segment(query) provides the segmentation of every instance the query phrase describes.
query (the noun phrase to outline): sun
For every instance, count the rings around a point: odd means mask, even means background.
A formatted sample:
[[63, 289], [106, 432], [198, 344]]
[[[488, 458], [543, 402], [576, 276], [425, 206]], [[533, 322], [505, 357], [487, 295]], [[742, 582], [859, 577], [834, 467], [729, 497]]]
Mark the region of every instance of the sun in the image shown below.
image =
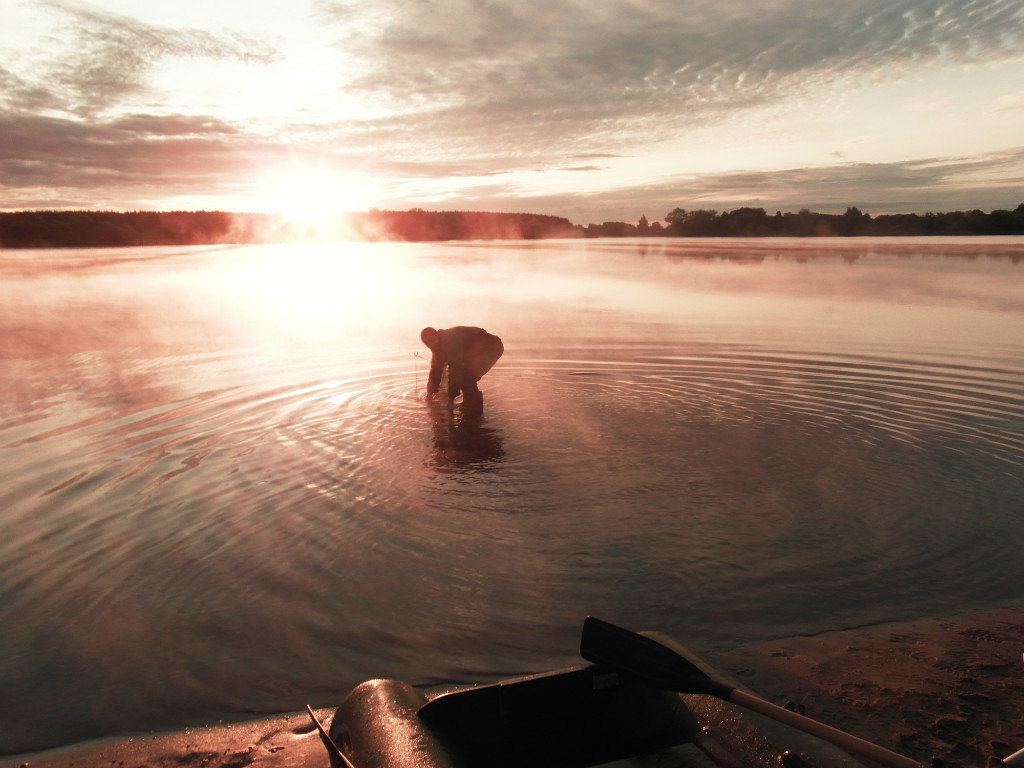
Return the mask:
[[331, 227], [337, 225], [343, 214], [366, 210], [370, 206], [366, 181], [354, 175], [315, 169], [291, 169], [269, 174], [263, 185], [264, 209], [282, 215], [306, 236], [328, 235]]

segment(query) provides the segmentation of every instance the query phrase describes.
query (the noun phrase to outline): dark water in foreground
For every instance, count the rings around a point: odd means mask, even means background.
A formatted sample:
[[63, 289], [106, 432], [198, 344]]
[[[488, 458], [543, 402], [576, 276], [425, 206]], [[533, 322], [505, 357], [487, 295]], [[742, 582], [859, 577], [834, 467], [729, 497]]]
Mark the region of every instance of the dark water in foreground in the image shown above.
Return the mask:
[[[338, 703], [349, 687], [365, 678], [391, 676], [417, 683], [484, 680], [574, 663], [579, 626], [588, 612], [638, 628], [662, 629], [698, 650], [877, 622], [961, 612], [1021, 599], [1024, 569], [1024, 241], [980, 240], [630, 241], [0, 252], [0, 752], [10, 753], [98, 736]], [[482, 383], [487, 411], [480, 424], [422, 401], [427, 362], [414, 357], [422, 325], [480, 324], [503, 337], [507, 353]]]

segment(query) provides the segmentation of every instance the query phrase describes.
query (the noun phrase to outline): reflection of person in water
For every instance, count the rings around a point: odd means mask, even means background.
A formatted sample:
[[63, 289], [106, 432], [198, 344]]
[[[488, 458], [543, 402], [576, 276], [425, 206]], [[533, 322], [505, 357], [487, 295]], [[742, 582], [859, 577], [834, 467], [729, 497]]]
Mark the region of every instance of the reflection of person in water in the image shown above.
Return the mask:
[[433, 449], [429, 463], [438, 470], [455, 471], [486, 471], [499, 466], [504, 460], [503, 438], [499, 431], [484, 424], [484, 420], [456, 412], [435, 401], [427, 404], [433, 427]]
[[432, 352], [431, 362], [427, 385], [427, 396], [431, 397], [438, 392], [446, 365], [448, 370], [447, 392], [449, 404], [461, 393], [463, 397], [463, 412], [470, 415], [480, 415], [483, 410], [483, 396], [476, 384], [503, 354], [504, 349], [501, 339], [481, 328], [462, 326], [439, 330], [429, 327], [422, 329], [421, 340]]

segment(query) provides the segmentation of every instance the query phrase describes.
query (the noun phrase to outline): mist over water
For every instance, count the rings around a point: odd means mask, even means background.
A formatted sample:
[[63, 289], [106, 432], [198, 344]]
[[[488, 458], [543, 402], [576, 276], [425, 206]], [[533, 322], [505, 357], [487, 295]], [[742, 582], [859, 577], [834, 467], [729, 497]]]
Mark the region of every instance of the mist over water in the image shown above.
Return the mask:
[[[579, 626], [588, 612], [637, 628], [661, 629], [699, 651], [897, 619], [954, 614], [1020, 599], [1024, 517], [1024, 242], [981, 238], [960, 240], [625, 240], [0, 252], [0, 721], [0, 754], [95, 737], [338, 703], [351, 686], [370, 677], [395, 677], [419, 684], [480, 681], [575, 663]], [[479, 422], [423, 400], [429, 353], [418, 341], [422, 326], [480, 325], [503, 338], [506, 354], [482, 381], [486, 414]]]

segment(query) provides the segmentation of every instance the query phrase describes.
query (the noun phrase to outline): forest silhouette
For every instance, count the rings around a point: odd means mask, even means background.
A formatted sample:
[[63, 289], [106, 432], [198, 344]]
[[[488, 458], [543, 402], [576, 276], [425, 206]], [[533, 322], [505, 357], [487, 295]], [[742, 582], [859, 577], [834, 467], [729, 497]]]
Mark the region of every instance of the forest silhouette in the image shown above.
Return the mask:
[[0, 248], [83, 247], [117, 247], [163, 245], [242, 244], [334, 239], [368, 241], [427, 241], [477, 239], [531, 239], [580, 236], [580, 229], [564, 218], [533, 214], [444, 211], [434, 212], [415, 209], [407, 211], [372, 211], [356, 214], [342, 214], [313, 226], [281, 215], [214, 211], [125, 212], [107, 211], [28, 211], [0, 213]]
[[655, 236], [690, 237], [774, 237], [927, 236], [1015, 235], [1024, 234], [1024, 202], [1012, 210], [997, 210], [987, 213], [977, 210], [919, 214], [890, 214], [873, 217], [851, 206], [842, 214], [822, 214], [803, 209], [798, 212], [768, 214], [764, 208], [743, 207], [723, 213], [704, 209], [688, 211], [678, 207], [665, 216], [664, 222], [649, 223], [645, 216], [635, 225], [624, 222], [610, 222], [584, 227], [584, 236], [594, 237]]
[[762, 208], [744, 207], [729, 211], [673, 209], [662, 221], [649, 222], [645, 215], [636, 223], [614, 221], [580, 226], [562, 217], [524, 213], [405, 210], [342, 214], [314, 228], [279, 215], [214, 211], [21, 211], [0, 213], [0, 248], [107, 247], [267, 243], [322, 239], [378, 241], [508, 240], [585, 237], [799, 237], [1024, 235], [1024, 202], [1012, 210], [995, 210], [989, 213], [976, 210], [942, 213], [869, 215], [852, 206], [842, 214], [822, 214], [803, 209], [798, 212], [769, 214]]

